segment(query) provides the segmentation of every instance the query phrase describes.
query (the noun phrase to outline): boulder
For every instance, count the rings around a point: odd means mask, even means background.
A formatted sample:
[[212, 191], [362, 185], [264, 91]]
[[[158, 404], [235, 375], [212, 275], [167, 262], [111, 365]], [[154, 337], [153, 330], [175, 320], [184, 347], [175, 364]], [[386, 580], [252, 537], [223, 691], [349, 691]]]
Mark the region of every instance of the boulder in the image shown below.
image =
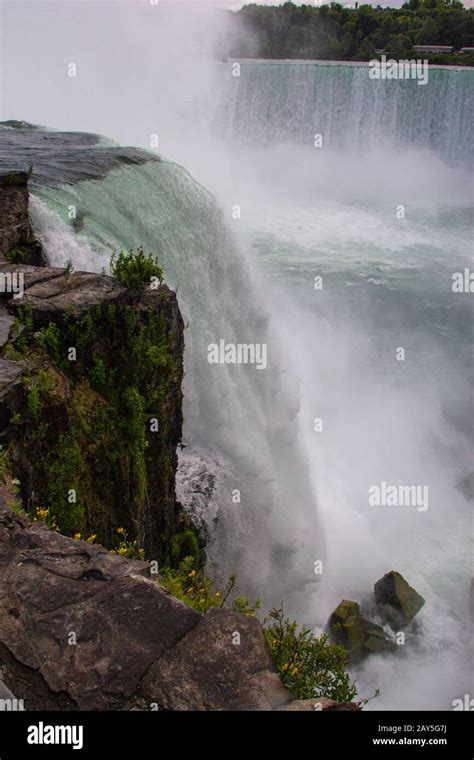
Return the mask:
[[380, 626], [363, 617], [358, 603], [350, 600], [342, 600], [330, 617], [328, 623], [332, 639], [335, 643], [343, 645], [347, 651], [349, 662], [354, 663], [360, 662], [366, 655], [386, 650], [390, 647], [390, 643], [387, 639], [383, 630]]
[[397, 628], [408, 625], [423, 606], [426, 601], [408, 583], [401, 574], [395, 571], [390, 571], [375, 583], [374, 588], [376, 602], [382, 616], [385, 617], [392, 627]]
[[281, 683], [273, 667], [260, 624], [256, 618], [238, 615], [229, 609], [210, 609], [196, 627], [189, 631], [173, 649], [157, 659], [144, 680], [143, 689], [151, 701], [157, 702], [168, 710], [219, 710], [225, 703], [227, 710], [273, 710], [289, 702], [289, 693]]

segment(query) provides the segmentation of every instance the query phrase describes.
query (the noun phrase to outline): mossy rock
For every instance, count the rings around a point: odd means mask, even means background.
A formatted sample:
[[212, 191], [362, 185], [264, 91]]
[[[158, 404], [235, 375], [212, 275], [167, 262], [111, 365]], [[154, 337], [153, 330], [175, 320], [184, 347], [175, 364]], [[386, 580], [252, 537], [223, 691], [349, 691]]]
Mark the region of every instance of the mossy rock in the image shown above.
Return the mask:
[[334, 643], [341, 644], [347, 651], [350, 663], [357, 663], [370, 653], [385, 651], [389, 644], [381, 627], [361, 615], [359, 603], [349, 600], [342, 600], [329, 619], [329, 625], [331, 637]]

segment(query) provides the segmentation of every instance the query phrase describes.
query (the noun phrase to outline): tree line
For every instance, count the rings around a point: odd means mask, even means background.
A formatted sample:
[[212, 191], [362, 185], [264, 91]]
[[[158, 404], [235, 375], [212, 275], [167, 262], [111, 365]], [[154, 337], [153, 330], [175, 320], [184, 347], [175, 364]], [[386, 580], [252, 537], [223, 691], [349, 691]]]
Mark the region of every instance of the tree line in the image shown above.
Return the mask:
[[400, 8], [384, 8], [364, 4], [357, 8], [348, 8], [336, 2], [318, 6], [312, 4], [296, 5], [290, 1], [278, 6], [245, 5], [239, 12], [230, 13], [232, 32], [227, 38], [220, 52], [222, 57], [255, 58], [290, 58], [332, 60], [369, 60], [380, 56], [382, 52], [396, 59], [414, 57], [413, 45], [453, 45], [453, 52], [434, 55], [416, 53], [416, 57], [427, 57], [434, 63], [474, 65], [474, 55], [470, 53], [459, 54], [461, 47], [474, 47], [474, 8], [465, 8], [460, 0], [409, 0]]

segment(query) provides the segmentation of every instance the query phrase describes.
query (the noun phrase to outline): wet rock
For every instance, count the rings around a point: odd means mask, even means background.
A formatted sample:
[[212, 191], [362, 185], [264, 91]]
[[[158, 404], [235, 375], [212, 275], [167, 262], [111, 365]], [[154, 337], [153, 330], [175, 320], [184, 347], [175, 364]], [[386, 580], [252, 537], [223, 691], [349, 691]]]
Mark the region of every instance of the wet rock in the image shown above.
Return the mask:
[[390, 645], [383, 630], [380, 626], [365, 618], [361, 615], [359, 603], [349, 600], [342, 600], [330, 617], [328, 623], [333, 641], [344, 646], [348, 653], [348, 658], [351, 663], [357, 663], [370, 653], [380, 652], [388, 649]]
[[408, 583], [401, 574], [395, 571], [390, 571], [375, 583], [374, 588], [376, 602], [382, 616], [384, 616], [391, 625], [396, 628], [408, 625], [423, 606], [426, 601]]

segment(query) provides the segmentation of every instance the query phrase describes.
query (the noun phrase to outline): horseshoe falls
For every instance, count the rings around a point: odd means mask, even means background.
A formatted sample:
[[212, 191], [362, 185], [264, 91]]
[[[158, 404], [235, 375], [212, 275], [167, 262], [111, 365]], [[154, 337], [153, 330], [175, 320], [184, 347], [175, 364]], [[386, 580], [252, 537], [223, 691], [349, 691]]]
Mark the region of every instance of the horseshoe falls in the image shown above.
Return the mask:
[[469, 69], [439, 68], [430, 67], [426, 85], [413, 80], [375, 80], [369, 78], [367, 65], [334, 63], [326, 65], [312, 62], [246, 62], [241, 63], [241, 76], [229, 76], [229, 66], [223, 66], [216, 85], [222, 88], [216, 111], [216, 124], [229, 140], [237, 140], [240, 144], [267, 146], [284, 143], [312, 146], [315, 134], [322, 134], [325, 148], [366, 152], [377, 147], [414, 146], [432, 151], [448, 162], [472, 162], [474, 143], [472, 124], [474, 116], [474, 98], [472, 94], [472, 73]]
[[[166, 156], [125, 154], [110, 139], [6, 126], [0, 133], [0, 163], [6, 167], [13, 150], [35, 167], [33, 222], [53, 265], [72, 257], [75, 269], [106, 269], [112, 250], [140, 245], [156, 254], [177, 294], [186, 323], [185, 444], [180, 463], [179, 496], [208, 537], [208, 564], [219, 575], [236, 570], [243, 593], [260, 595], [263, 609], [284, 599], [286, 611], [315, 628], [322, 628], [342, 597], [369, 605], [374, 582], [391, 569], [399, 571], [427, 600], [399, 652], [370, 658], [352, 670], [362, 697], [382, 691], [365, 709], [451, 709], [452, 700], [470, 693], [472, 531], [472, 293], [452, 291], [453, 274], [472, 267], [472, 182], [474, 101], [471, 70], [431, 68], [426, 87], [411, 81], [372, 82], [365, 66], [241, 61], [240, 76], [232, 76], [232, 64], [217, 64], [203, 74], [180, 64], [167, 72], [179, 94], [163, 102], [157, 82], [146, 123], [130, 120], [117, 136], [107, 114], [76, 125], [144, 148], [151, 124], [160, 123], [160, 148]], [[208, 345], [220, 342], [267, 345], [269, 366], [208, 364]], [[428, 488], [428, 507], [369, 505], [369, 489], [382, 483]], [[83, 147], [87, 176], [75, 174], [71, 168]], [[51, 124], [41, 110], [24, 118]], [[78, 209], [75, 227], [67, 215], [71, 204]]]

